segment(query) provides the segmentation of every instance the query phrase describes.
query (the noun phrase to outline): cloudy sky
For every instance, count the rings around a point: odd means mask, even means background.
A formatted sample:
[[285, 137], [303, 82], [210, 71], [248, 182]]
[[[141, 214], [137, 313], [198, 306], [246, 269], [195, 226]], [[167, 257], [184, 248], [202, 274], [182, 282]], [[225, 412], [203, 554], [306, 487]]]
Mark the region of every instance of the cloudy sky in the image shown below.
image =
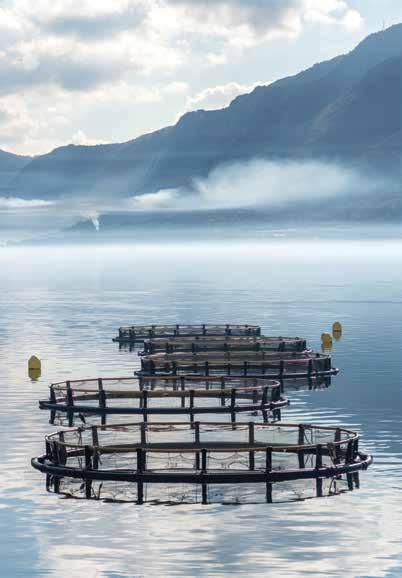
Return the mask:
[[186, 110], [223, 107], [238, 94], [252, 89], [256, 84], [265, 83], [296, 72], [316, 62], [350, 50], [367, 34], [402, 20], [402, 0], [78, 0], [0, 0], [0, 148], [23, 154], [40, 154], [62, 144], [123, 141], [174, 122]]

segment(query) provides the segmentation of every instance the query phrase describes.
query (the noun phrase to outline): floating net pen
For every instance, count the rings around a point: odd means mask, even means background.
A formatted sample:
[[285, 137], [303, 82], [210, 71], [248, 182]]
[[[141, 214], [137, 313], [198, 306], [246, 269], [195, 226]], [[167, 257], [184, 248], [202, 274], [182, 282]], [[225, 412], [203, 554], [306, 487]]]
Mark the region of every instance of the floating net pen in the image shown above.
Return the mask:
[[297, 337], [283, 337], [249, 336], [232, 337], [222, 336], [195, 336], [193, 337], [161, 338], [148, 339], [144, 340], [144, 351], [140, 352], [140, 355], [147, 355], [157, 353], [173, 353], [178, 351], [195, 353], [211, 351], [222, 351], [226, 352], [247, 351], [304, 351], [308, 347], [305, 339]]
[[266, 360], [289, 359], [303, 359], [317, 356], [316, 352], [304, 350], [300, 352], [294, 351], [254, 351], [250, 350], [242, 351], [216, 351], [214, 350], [202, 352], [179, 351], [181, 350], [170, 353], [160, 352], [148, 355], [141, 356], [141, 361], [144, 366], [147, 361], [163, 362], [168, 361], [219, 361], [223, 360], [228, 361]]
[[66, 415], [69, 425], [73, 426], [74, 416], [78, 414], [81, 420], [85, 422], [85, 416], [101, 416], [104, 425], [109, 415], [139, 415], [145, 423], [150, 415], [186, 415], [192, 422], [197, 414], [229, 414], [234, 422], [237, 413], [260, 412], [264, 420], [279, 418], [278, 410], [288, 404], [288, 400], [281, 394], [281, 384], [276, 381], [224, 377], [212, 378], [202, 377], [190, 379], [182, 378], [151, 379], [131, 377], [87, 379], [62, 382], [50, 385], [49, 399], [40, 401], [39, 408], [51, 411], [51, 423], [55, 421], [56, 414], [61, 413]]
[[209, 324], [189, 325], [179, 324], [177, 325], [137, 325], [122, 327], [119, 328], [118, 336], [113, 340], [119, 342], [134, 342], [156, 337], [177, 337], [200, 336], [256, 336], [261, 335], [261, 326], [244, 324], [240, 325], [234, 324]]
[[264, 376], [274, 379], [286, 379], [317, 376], [328, 376], [339, 372], [336, 368], [332, 367], [331, 356], [326, 354], [307, 352], [300, 353], [294, 352], [251, 352], [247, 355], [232, 353], [213, 352], [204, 354], [189, 354], [185, 353], [169, 354], [157, 354], [141, 357], [141, 370], [135, 373], [139, 375], [170, 374], [177, 375], [187, 374], [216, 375]]
[[351, 490], [359, 486], [358, 472], [369, 467], [372, 457], [359, 449], [359, 435], [342, 427], [279, 423], [196, 423], [143, 423], [85, 427], [57, 432], [46, 437], [44, 456], [32, 459], [32, 466], [47, 475], [46, 482], [49, 491], [90, 499], [162, 503], [199, 502], [203, 504], [214, 502], [228, 503], [267, 502], [302, 499], [334, 494], [345, 488]]

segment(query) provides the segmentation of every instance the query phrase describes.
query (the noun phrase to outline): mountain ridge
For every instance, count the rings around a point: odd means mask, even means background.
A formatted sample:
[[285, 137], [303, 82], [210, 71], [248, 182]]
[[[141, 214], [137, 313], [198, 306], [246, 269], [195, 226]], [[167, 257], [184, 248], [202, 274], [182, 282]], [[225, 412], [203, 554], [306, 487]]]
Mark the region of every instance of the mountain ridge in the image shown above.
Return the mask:
[[359, 43], [351, 52], [317, 64], [295, 75], [281, 79], [267, 86], [256, 87], [250, 94], [237, 96], [227, 108], [211, 111], [199, 110], [184, 114], [176, 124], [125, 142], [91, 146], [66, 146], [32, 159], [11, 182], [12, 193], [18, 196], [51, 198], [113, 194], [116, 198], [154, 192], [169, 188], [190, 189], [194, 180], [205, 177], [217, 166], [256, 158], [273, 159], [295, 159], [314, 158], [360, 164], [370, 169], [375, 161], [379, 170], [392, 171], [400, 177], [402, 132], [400, 103], [402, 99], [402, 23], [385, 30], [372, 34]]
[[14, 179], [21, 169], [29, 163], [34, 158], [30, 156], [19, 155], [0, 149], [0, 195], [7, 194], [7, 187], [12, 180]]

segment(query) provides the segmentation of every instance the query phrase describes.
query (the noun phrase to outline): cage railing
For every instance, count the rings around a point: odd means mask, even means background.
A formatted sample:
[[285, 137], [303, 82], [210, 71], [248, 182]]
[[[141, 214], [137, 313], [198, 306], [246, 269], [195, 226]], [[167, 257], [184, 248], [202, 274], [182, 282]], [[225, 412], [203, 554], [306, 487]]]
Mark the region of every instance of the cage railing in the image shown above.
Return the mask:
[[138, 353], [141, 355], [147, 355], [157, 353], [173, 353], [177, 351], [197, 353], [197, 352], [216, 351], [233, 352], [240, 351], [304, 351], [307, 347], [307, 343], [305, 339], [297, 337], [291, 337], [245, 336], [195, 336], [191, 337], [157, 338], [144, 340], [144, 350]]
[[113, 340], [121, 342], [127, 341], [130, 342], [140, 341], [144, 339], [156, 337], [174, 337], [199, 336], [228, 336], [232, 335], [239, 336], [249, 336], [254, 335], [256, 336], [261, 334], [261, 329], [259, 325], [239, 324], [198, 324], [194, 325], [188, 324], [162, 325], [140, 325], [124, 326], [119, 328], [118, 336]]
[[49, 389], [49, 399], [39, 401], [39, 408], [51, 411], [51, 423], [53, 423], [57, 412], [65, 413], [72, 427], [75, 415], [99, 415], [106, 424], [106, 415], [129, 414], [141, 415], [145, 423], [150, 415], [188, 415], [191, 422], [197, 414], [230, 414], [234, 422], [237, 413], [261, 411], [265, 421], [270, 417], [277, 420], [279, 416], [277, 410], [289, 404], [288, 399], [281, 394], [281, 385], [278, 381], [226, 378], [228, 377], [187, 379], [184, 377], [159, 380], [130, 377], [120, 378], [102, 378], [83, 380], [73, 380], [52, 384]]
[[155, 354], [141, 358], [141, 370], [136, 372], [137, 375], [155, 375], [159, 374], [188, 375], [217, 375], [266, 376], [272, 379], [285, 379], [337, 374], [338, 370], [332, 366], [331, 355], [312, 352], [297, 353], [293, 352], [255, 352], [244, 358], [242, 354], [223, 354], [219, 352], [208, 354]]
[[255, 361], [290, 359], [298, 359], [325, 358], [324, 354], [309, 350], [297, 351], [254, 351], [250, 350], [242, 351], [236, 351], [213, 350], [209, 351], [194, 352], [188, 351], [176, 351], [171, 353], [159, 352], [152, 354], [141, 356], [141, 362], [152, 361], [164, 363], [174, 361], [235, 361], [244, 361], [248, 360]]
[[[200, 485], [202, 493], [202, 503], [208, 503], [208, 485], [213, 484], [232, 484], [265, 483], [267, 502], [273, 502], [273, 487], [275, 483], [311, 479], [315, 480], [317, 498], [323, 495], [323, 479], [346, 475], [349, 489], [353, 489], [358, 471], [366, 469], [372, 461], [371, 456], [359, 450], [359, 436], [356, 432], [336, 426], [326, 426], [306, 424], [272, 423], [223, 424], [216, 422], [196, 422], [192, 424], [178, 423], [157, 423], [124, 424], [109, 426], [96, 426], [57, 432], [46, 437], [44, 455], [31, 461], [33, 467], [53, 477], [55, 492], [59, 481], [62, 477], [82, 479], [84, 483], [86, 498], [93, 498], [92, 485], [93, 481], [112, 481], [137, 484], [137, 503], [144, 503], [144, 484], [182, 483]], [[284, 465], [283, 456], [291, 457], [294, 461]], [[176, 455], [174, 463], [169, 460], [172, 453]], [[282, 442], [276, 438], [278, 434], [284, 438]]]

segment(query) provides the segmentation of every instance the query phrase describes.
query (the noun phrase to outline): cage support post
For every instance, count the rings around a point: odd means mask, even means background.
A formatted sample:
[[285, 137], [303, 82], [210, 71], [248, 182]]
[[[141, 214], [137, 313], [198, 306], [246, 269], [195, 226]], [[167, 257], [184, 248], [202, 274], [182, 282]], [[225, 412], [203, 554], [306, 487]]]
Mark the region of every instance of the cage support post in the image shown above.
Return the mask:
[[[55, 440], [52, 444], [52, 449], [51, 454], [53, 459], [56, 466], [58, 466], [60, 462], [59, 459], [58, 445], [56, 441]], [[57, 495], [58, 494], [60, 490], [60, 479], [57, 475], [54, 478], [54, 491]]]
[[[181, 391], [184, 392], [185, 390], [185, 378], [182, 376], [180, 379]], [[184, 393], [183, 394], [181, 398], [181, 408], [185, 409], [185, 403], [186, 401]]]
[[93, 448], [93, 459], [92, 461], [93, 469], [97, 470], [99, 467], [99, 452], [98, 448], [99, 446], [98, 429], [96, 426], [92, 426], [91, 431], [92, 429], [92, 442], [94, 447]]
[[[86, 445], [85, 445], [84, 449], [85, 467], [85, 474], [87, 474], [87, 470], [90, 470], [92, 467], [92, 462], [91, 458], [92, 454], [92, 450], [90, 446]], [[87, 475], [85, 478], [85, 493], [86, 499], [90, 499], [91, 497], [92, 484], [92, 480], [88, 479]]]
[[[56, 396], [53, 385], [51, 385], [50, 388], [50, 393], [49, 400], [50, 398], [50, 403], [56, 404], [57, 402]], [[56, 415], [56, 411], [51, 409], [50, 414], [49, 422], [52, 426], [54, 423]]]
[[[199, 422], [195, 422], [194, 427], [195, 443], [198, 444], [200, 443], [200, 424]], [[197, 470], [200, 470], [200, 453], [197, 449], [195, 456], [195, 466]]]
[[[316, 447], [316, 462], [315, 466], [317, 470], [321, 469], [323, 464], [322, 459], [322, 446], [323, 445], [319, 444]], [[318, 477], [316, 479], [316, 493], [317, 497], [322, 497], [323, 493], [323, 482], [322, 478]]]
[[272, 484], [270, 480], [270, 476], [272, 471], [272, 448], [268, 447], [266, 450], [266, 502], [268, 503], [272, 503], [273, 499], [272, 498]]
[[225, 381], [224, 377], [221, 377], [220, 387], [221, 389], [221, 406], [224, 407], [226, 403], [225, 394], [224, 389], [225, 391]]
[[[202, 476], [206, 474], [207, 470], [207, 450], [202, 448], [201, 453], [201, 474]], [[208, 496], [207, 485], [203, 480], [202, 482], [202, 504], [205, 504], [204, 505], [208, 503]]]
[[148, 419], [148, 391], [146, 390], [145, 389], [142, 393], [143, 407], [143, 419], [144, 423], [147, 423]]
[[[254, 422], [249, 422], [248, 426], [249, 434], [249, 439], [248, 441], [251, 446], [255, 443], [255, 439]], [[255, 470], [255, 452], [250, 450], [249, 455], [249, 468], [252, 472], [253, 471]]]
[[66, 381], [66, 391], [67, 409], [68, 423], [69, 427], [72, 427], [74, 422], [74, 401], [73, 394], [70, 381]]
[[143, 469], [143, 457], [144, 451], [141, 447], [136, 450], [137, 458], [137, 474], [138, 478], [137, 485], [137, 502], [139, 505], [143, 504], [144, 500], [143, 482], [141, 478], [142, 477]]
[[231, 392], [230, 404], [231, 414], [231, 421], [233, 425], [236, 421], [236, 410], [235, 412], [236, 404], [236, 389], [232, 387]]
[[341, 432], [340, 428], [337, 428], [335, 432], [334, 438], [335, 446], [335, 461], [334, 459], [335, 464], [339, 464], [341, 459], [341, 448], [339, 444], [340, 441], [341, 443]]
[[99, 379], [98, 382], [98, 399], [99, 407], [102, 411], [101, 415], [101, 425], [106, 425], [106, 412], [104, 411], [106, 408], [106, 394], [103, 388], [103, 384], [101, 379]]
[[194, 422], [194, 391], [192, 388], [189, 393], [189, 399], [190, 417], [190, 423], [193, 424]]
[[[298, 443], [299, 447], [304, 445], [305, 437], [305, 427], [301, 424], [300, 426], [299, 424], [298, 439]], [[305, 456], [304, 451], [303, 449], [299, 449], [297, 453], [298, 453], [298, 458], [299, 466], [300, 470], [305, 468]]]
[[[349, 440], [348, 445], [347, 443], [346, 458], [346, 464], [349, 464], [353, 462], [354, 458], [354, 447], [355, 445], [354, 440]], [[346, 474], [346, 475], [348, 487], [349, 491], [354, 489], [354, 483], [353, 474]]]

